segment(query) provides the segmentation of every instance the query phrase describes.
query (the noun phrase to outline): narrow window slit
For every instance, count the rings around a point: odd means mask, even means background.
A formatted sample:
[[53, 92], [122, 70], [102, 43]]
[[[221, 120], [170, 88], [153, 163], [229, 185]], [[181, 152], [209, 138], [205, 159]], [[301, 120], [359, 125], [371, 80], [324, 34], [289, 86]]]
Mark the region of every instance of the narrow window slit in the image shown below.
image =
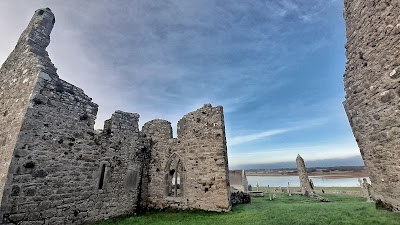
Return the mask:
[[100, 177], [98, 189], [103, 189], [104, 183], [105, 173], [106, 165], [104, 164], [102, 164]]

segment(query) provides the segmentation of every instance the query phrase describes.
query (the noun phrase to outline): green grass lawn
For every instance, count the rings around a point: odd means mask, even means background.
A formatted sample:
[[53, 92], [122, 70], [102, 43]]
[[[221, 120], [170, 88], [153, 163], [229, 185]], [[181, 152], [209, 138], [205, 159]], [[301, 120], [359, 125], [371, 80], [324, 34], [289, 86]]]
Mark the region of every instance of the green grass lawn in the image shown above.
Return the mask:
[[315, 201], [303, 196], [294, 195], [290, 197], [283, 194], [278, 194], [275, 200], [269, 202], [268, 195], [264, 197], [252, 198], [252, 203], [234, 206], [231, 212], [221, 213], [194, 211], [180, 211], [176, 212], [156, 211], [148, 212], [142, 215], [126, 218], [121, 218], [98, 223], [97, 225], [175, 225], [262, 225], [286, 224], [291, 225], [304, 225], [312, 224], [319, 225], [330, 224], [334, 225], [349, 224], [364, 224], [400, 225], [400, 214], [387, 211], [376, 210], [374, 203], [367, 203], [364, 198], [346, 195], [322, 195], [332, 201], [326, 203]]
[[[327, 190], [334, 191], [360, 191], [360, 187], [317, 187], [317, 186], [313, 188], [319, 193], [322, 190], [329, 191]], [[260, 186], [258, 189], [260, 191], [266, 191], [270, 190], [272, 191], [276, 189], [279, 189], [279, 187], [271, 187], [269, 188], [264, 186]], [[292, 186], [294, 187], [290, 187], [291, 192], [295, 192], [301, 189], [297, 186]], [[257, 189], [256, 187], [252, 187], [252, 190], [254, 191], [258, 190]], [[288, 187], [282, 187], [285, 189]]]

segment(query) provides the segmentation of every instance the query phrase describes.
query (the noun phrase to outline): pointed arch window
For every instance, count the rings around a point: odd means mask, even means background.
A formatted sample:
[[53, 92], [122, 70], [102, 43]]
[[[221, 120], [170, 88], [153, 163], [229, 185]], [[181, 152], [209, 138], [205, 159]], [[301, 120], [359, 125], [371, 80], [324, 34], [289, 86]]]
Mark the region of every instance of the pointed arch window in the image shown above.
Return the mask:
[[184, 192], [184, 181], [185, 177], [184, 174], [185, 170], [181, 158], [175, 153], [171, 155], [171, 156], [167, 162], [167, 164], [165, 170], [165, 196], [170, 197], [179, 198], [177, 197], [182, 197]]

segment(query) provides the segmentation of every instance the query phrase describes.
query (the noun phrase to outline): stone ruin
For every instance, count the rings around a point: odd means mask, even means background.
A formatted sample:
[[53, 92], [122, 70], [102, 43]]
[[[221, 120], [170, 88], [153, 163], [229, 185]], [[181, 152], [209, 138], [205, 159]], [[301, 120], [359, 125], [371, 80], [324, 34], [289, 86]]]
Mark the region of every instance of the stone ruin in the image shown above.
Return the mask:
[[400, 109], [400, 46], [400, 2], [393, 0], [376, 0], [372, 1], [354, 0], [345, 0], [344, 16], [346, 23], [346, 30], [347, 42], [345, 46], [347, 59], [344, 77], [345, 96], [344, 107], [371, 181], [377, 207], [382, 207], [395, 211], [400, 211]]
[[252, 191], [248, 189], [248, 182], [245, 170], [230, 170], [229, 173], [230, 186], [240, 191], [245, 191], [243, 192]]
[[298, 154], [296, 161], [299, 179], [300, 181], [301, 194], [309, 196], [314, 194], [314, 188], [311, 180], [308, 178], [307, 171], [303, 158]]
[[184, 116], [178, 123], [177, 138], [173, 138], [171, 122], [157, 119], [146, 123], [140, 132], [138, 125], [139, 114], [117, 111], [105, 123], [102, 132], [94, 132], [94, 125], [98, 107], [81, 89], [70, 84], [59, 78], [46, 50], [50, 42], [50, 33], [56, 20], [50, 9], [38, 9], [19, 39], [15, 48], [0, 69], [0, 171], [0, 224], [34, 225], [39, 224], [78, 224], [94, 222], [117, 216], [135, 214], [146, 208], [197, 209], [213, 211], [229, 211], [231, 207], [228, 171], [227, 151], [223, 110], [221, 106], [213, 107], [209, 104]]
[[248, 182], [245, 170], [230, 170], [229, 173], [229, 177], [231, 192], [231, 199], [232, 205], [237, 204], [251, 203], [251, 196], [250, 194], [251, 190], [249, 190], [248, 186]]

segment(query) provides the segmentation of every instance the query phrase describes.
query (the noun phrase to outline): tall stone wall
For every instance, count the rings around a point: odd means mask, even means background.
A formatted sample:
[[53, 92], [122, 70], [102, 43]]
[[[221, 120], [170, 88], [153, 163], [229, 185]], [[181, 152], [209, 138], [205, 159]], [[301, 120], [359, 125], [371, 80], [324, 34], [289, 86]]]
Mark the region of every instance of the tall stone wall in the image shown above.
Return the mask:
[[[54, 15], [46, 10], [37, 10], [34, 16], [20, 38], [14, 50], [3, 64], [0, 70], [0, 165], [0, 203], [1, 201], [3, 192], [10, 164], [13, 157], [13, 152], [26, 112], [26, 110], [31, 99], [31, 95], [41, 72], [44, 68], [43, 64], [47, 62], [47, 52], [43, 51], [50, 41], [49, 35], [53, 27]], [[42, 15], [37, 15], [42, 12]]]
[[[99, 158], [95, 161], [95, 171], [94, 178], [91, 189], [96, 199], [94, 202], [98, 210], [94, 209], [90, 206], [85, 208], [89, 213], [95, 213], [94, 221], [96, 221], [122, 215], [131, 215], [139, 211], [142, 196], [143, 180], [146, 173], [146, 165], [149, 161], [150, 152], [149, 150], [150, 144], [149, 140], [142, 135], [138, 127], [139, 115], [135, 113], [129, 113], [120, 111], [116, 111], [109, 120], [105, 122], [103, 133], [95, 135], [95, 142], [98, 147], [99, 156], [94, 158]], [[102, 190], [100, 190], [99, 183], [102, 176], [101, 171], [104, 164], [105, 166], [105, 171]], [[96, 147], [87, 150], [96, 150]]]
[[297, 169], [300, 182], [301, 192], [306, 195], [314, 194], [314, 192], [313, 188], [310, 183], [310, 179], [308, 177], [307, 170], [303, 159], [299, 154], [296, 159]]
[[[229, 185], [227, 155], [223, 110], [221, 106], [213, 107], [210, 104], [203, 107], [194, 112], [185, 115], [178, 123], [178, 138], [172, 138], [172, 130], [171, 125], [168, 121], [160, 120], [156, 120], [150, 121], [144, 125], [142, 131], [152, 140], [151, 155], [151, 161], [149, 171], [148, 199], [147, 199], [149, 207], [158, 208], [197, 209], [216, 211], [227, 211], [231, 208]], [[174, 172], [179, 172], [179, 181], [174, 183]], [[174, 190], [175, 186], [179, 186], [179, 190]]]
[[139, 204], [144, 163], [148, 161], [149, 141], [140, 134], [138, 126], [139, 115], [118, 111], [106, 122], [104, 131], [98, 134], [94, 133], [94, 122], [97, 112], [97, 105], [80, 89], [60, 79], [45, 49], [49, 43], [49, 36], [55, 20], [50, 8], [36, 11], [28, 27], [22, 35], [15, 49], [1, 68], [1, 120], [4, 130], [0, 154], [2, 161], [0, 171], [2, 176], [1, 185], [0, 224], [79, 224], [101, 220], [121, 215], [131, 214], [137, 211]]
[[365, 164], [368, 169], [375, 195], [377, 206], [382, 206], [395, 211], [400, 211], [400, 118], [400, 84], [400, 2], [393, 0], [377, 0], [373, 1], [353, 0], [345, 0], [344, 16], [346, 23], [346, 34], [347, 38], [346, 49], [347, 62], [344, 77], [344, 83], [346, 95], [344, 105], [348, 118]]

